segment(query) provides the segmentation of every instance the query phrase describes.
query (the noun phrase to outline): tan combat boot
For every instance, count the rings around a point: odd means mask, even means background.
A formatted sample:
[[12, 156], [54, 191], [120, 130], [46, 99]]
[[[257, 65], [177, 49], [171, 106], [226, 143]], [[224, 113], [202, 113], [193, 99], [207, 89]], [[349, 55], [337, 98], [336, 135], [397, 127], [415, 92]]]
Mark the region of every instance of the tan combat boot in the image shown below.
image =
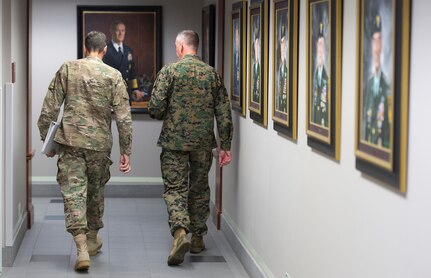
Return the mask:
[[205, 242], [204, 244], [203, 236], [200, 236], [193, 234], [191, 238], [191, 245], [190, 252], [193, 253], [198, 253], [202, 252], [205, 248]]
[[88, 252], [87, 245], [86, 235], [84, 234], [79, 234], [74, 237], [74, 239], [77, 249], [77, 259], [75, 265], [75, 270], [78, 271], [88, 270], [90, 266], [90, 260]]
[[101, 250], [103, 243], [102, 239], [99, 234], [98, 236], [98, 231], [96, 230], [89, 230], [89, 232], [87, 234], [87, 240], [88, 252], [90, 256], [95, 256]]
[[184, 260], [184, 257], [186, 253], [190, 250], [190, 242], [187, 238], [186, 236], [186, 232], [184, 228], [179, 228], [175, 231], [174, 236], [174, 242], [167, 261], [168, 265], [177, 265], [181, 264]]

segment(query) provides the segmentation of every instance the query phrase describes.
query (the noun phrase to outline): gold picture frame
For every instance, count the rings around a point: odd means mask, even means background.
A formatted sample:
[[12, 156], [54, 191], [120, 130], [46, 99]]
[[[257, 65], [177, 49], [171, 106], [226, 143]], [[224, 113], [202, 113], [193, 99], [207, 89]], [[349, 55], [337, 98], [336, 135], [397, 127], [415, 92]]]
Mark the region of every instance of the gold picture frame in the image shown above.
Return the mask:
[[355, 142], [356, 168], [364, 173], [372, 176], [396, 188], [401, 192], [406, 192], [407, 183], [407, 154], [408, 122], [409, 80], [410, 46], [410, 16], [411, 2], [407, 0], [374, 0], [368, 1], [358, 0], [358, 22], [357, 26], [358, 52], [356, 115], [356, 131]]
[[272, 97], [272, 117], [274, 130], [296, 140], [297, 136], [297, 106], [298, 84], [298, 43], [299, 9], [299, 4], [297, 0], [274, 0], [273, 11], [273, 28], [272, 32], [273, 36], [272, 44], [273, 48], [273, 66], [272, 70], [273, 74], [272, 82], [273, 86]]
[[306, 113], [306, 124], [307, 142], [309, 146], [340, 161], [341, 106], [341, 84], [342, 74], [341, 70], [342, 60], [342, 0], [307, 0], [307, 60]]
[[268, 120], [267, 114], [268, 90], [268, 35], [269, 25], [268, 0], [251, 0], [248, 17], [250, 21], [249, 28], [249, 57], [248, 62], [249, 68], [248, 105], [250, 113], [250, 118], [261, 125], [266, 128]]
[[247, 1], [241, 1], [232, 4], [231, 21], [231, 61], [230, 65], [231, 71], [231, 84], [230, 97], [232, 105], [232, 109], [239, 112], [244, 118], [246, 115], [246, 73], [246, 59], [247, 55], [246, 46], [246, 35], [247, 31], [246, 26], [246, 19], [247, 15], [246, 13]]

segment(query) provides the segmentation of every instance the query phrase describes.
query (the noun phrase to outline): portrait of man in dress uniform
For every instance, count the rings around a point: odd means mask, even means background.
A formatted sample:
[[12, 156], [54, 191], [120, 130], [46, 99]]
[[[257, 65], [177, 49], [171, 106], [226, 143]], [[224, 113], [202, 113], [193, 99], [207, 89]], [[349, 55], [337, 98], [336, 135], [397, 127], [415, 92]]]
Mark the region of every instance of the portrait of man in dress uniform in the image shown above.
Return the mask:
[[275, 103], [275, 110], [283, 113], [287, 113], [288, 101], [288, 51], [288, 36], [287, 29], [288, 31], [287, 20], [287, 12], [279, 12], [277, 17], [278, 21], [278, 39], [279, 59], [277, 59], [277, 71], [276, 80]]
[[312, 102], [311, 117], [311, 122], [314, 124], [323, 126], [328, 128], [328, 92], [329, 88], [328, 79], [329, 81], [328, 73], [326, 65], [326, 61], [325, 48], [326, 48], [325, 27], [322, 20], [318, 25], [316, 44], [315, 45], [316, 49], [315, 66], [313, 75], [312, 88], [312, 94], [311, 98]]
[[138, 86], [138, 82], [136, 73], [134, 60], [133, 51], [130, 47], [124, 44], [126, 33], [126, 25], [121, 20], [117, 20], [112, 23], [110, 28], [111, 36], [111, 41], [107, 45], [107, 52], [103, 59], [103, 62], [119, 70], [128, 87], [129, 99], [131, 101], [138, 101], [143, 100], [144, 96], [143, 92], [139, 91]]
[[87, 33], [93, 30], [97, 30], [104, 33], [107, 37], [107, 52], [103, 59], [104, 63], [118, 70], [121, 74], [127, 86], [129, 101], [132, 113], [146, 113], [148, 102], [150, 98], [154, 81], [158, 71], [161, 67], [162, 59], [162, 43], [161, 39], [162, 33], [162, 6], [107, 6], [97, 5], [93, 6], [85, 5], [78, 7], [78, 57], [83, 57], [84, 51], [83, 39]]
[[384, 45], [383, 44], [383, 36], [382, 27], [383, 19], [380, 13], [375, 13], [371, 21], [371, 26], [369, 34], [371, 41], [371, 53], [372, 65], [370, 77], [367, 82], [363, 92], [362, 128], [362, 140], [380, 147], [389, 148], [390, 146], [390, 113], [389, 109], [390, 105], [390, 84], [387, 77], [383, 71], [381, 58]]
[[233, 34], [234, 38], [233, 39], [234, 43], [233, 48], [233, 95], [237, 97], [241, 96], [240, 95], [240, 57], [241, 53], [240, 44], [240, 34], [239, 30], [240, 24], [240, 20], [241, 19], [237, 18], [233, 21]]
[[260, 28], [260, 16], [253, 16], [252, 19], [253, 25], [252, 34], [251, 39], [252, 37], [252, 51], [251, 55], [252, 65], [252, 88], [251, 86], [252, 94], [252, 102], [260, 103], [261, 91], [261, 42], [260, 33], [261, 35]]

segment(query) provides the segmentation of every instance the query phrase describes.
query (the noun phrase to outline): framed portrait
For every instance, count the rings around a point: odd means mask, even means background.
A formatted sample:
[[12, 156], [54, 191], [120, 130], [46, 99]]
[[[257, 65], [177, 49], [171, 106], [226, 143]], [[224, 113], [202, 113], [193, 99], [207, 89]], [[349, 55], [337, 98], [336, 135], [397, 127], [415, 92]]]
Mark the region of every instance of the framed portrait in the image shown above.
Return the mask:
[[357, 169], [396, 188], [401, 192], [406, 192], [407, 160], [407, 135], [409, 90], [410, 36], [410, 1], [396, 0], [358, 0], [358, 58], [356, 116], [356, 139], [355, 149]]
[[233, 110], [238, 111], [242, 116], [246, 116], [246, 60], [246, 13], [245, 13], [247, 2], [243, 1], [232, 3], [231, 26], [231, 86], [230, 90], [231, 94], [230, 96]]
[[131, 108], [132, 113], [146, 113], [148, 102], [151, 96], [152, 88], [157, 73], [160, 69], [162, 65], [162, 38], [161, 34], [162, 22], [162, 6], [77, 6], [78, 40], [78, 58], [84, 57], [84, 40], [87, 33], [93, 30], [101, 31], [107, 35], [107, 52], [103, 59], [105, 63], [119, 70], [128, 86], [128, 91]]
[[306, 124], [307, 142], [312, 148], [331, 156], [338, 160], [340, 159], [341, 88], [342, 34], [342, 0], [307, 0], [307, 79]]
[[274, 59], [273, 64], [273, 90], [272, 95], [273, 99], [272, 106], [272, 117], [274, 124], [273, 126], [275, 130], [288, 136], [295, 140], [297, 137], [297, 104], [298, 48], [298, 18], [299, 4], [297, 0], [274, 0], [273, 25], [273, 55]]
[[251, 0], [249, 11], [250, 24], [249, 25], [249, 47], [250, 51], [249, 58], [249, 82], [248, 86], [249, 90], [248, 94], [249, 102], [250, 118], [266, 127], [267, 125], [267, 95], [268, 57], [268, 32], [269, 28], [268, 9], [268, 0]]
[[215, 5], [211, 4], [203, 8], [202, 13], [202, 60], [213, 67], [215, 66]]

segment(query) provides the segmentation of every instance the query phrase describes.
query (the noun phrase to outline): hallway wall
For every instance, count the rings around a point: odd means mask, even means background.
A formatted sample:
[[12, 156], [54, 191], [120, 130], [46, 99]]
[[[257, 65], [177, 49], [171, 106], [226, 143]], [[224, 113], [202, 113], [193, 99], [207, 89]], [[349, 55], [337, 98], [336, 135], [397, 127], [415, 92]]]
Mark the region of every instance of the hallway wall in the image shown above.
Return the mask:
[[[357, 0], [344, 0], [342, 94], [341, 153], [340, 163], [308, 148], [305, 127], [305, 99], [306, 1], [300, 1], [298, 123], [298, 140], [294, 142], [277, 134], [270, 119], [266, 129], [254, 123], [248, 116], [244, 118], [233, 112], [235, 130], [233, 148], [233, 163], [224, 170], [223, 216], [267, 276], [281, 278], [287, 273], [293, 278], [398, 277], [431, 277], [431, 267], [429, 263], [431, 245], [431, 196], [429, 159], [431, 152], [431, 133], [425, 122], [430, 109], [431, 97], [429, 90], [429, 67], [431, 63], [429, 30], [431, 1], [412, 1], [409, 139], [408, 146], [408, 182], [406, 195], [398, 194], [383, 184], [355, 170], [354, 144], [356, 80], [356, 52]], [[225, 85], [230, 84], [229, 71], [230, 52], [225, 51]], [[226, 5], [226, 30], [230, 30], [231, 4], [237, 1], [227, 0]], [[230, 36], [227, 32], [225, 46], [226, 50], [230, 49]], [[272, 92], [271, 81], [268, 92]], [[273, 98], [269, 93], [269, 104]], [[273, 112], [269, 106], [269, 116]], [[272, 58], [272, 49], [268, 52]], [[269, 80], [273, 80], [270, 72]]]
[[[16, 254], [27, 226], [26, 217], [26, 116], [26, 97], [27, 67], [26, 69], [27, 57], [26, 49], [27, 41], [27, 0], [17, 0], [15, 1], [2, 1], [2, 26], [1, 30], [2, 42], [2, 72], [1, 85], [3, 90], [5, 90], [5, 83], [12, 83], [11, 64], [15, 62], [15, 83], [12, 84], [13, 92], [10, 96], [12, 105], [6, 102], [6, 98], [3, 96], [0, 102], [2, 106], [0, 111], [4, 117], [1, 124], [2, 132], [1, 131], [2, 140], [0, 140], [2, 150], [0, 153], [2, 157], [0, 164], [2, 175], [0, 182], [2, 186], [2, 215], [3, 219], [2, 232], [3, 261], [3, 265], [8, 265]], [[13, 127], [6, 135], [6, 130], [5, 121], [12, 123]], [[10, 155], [6, 157], [3, 151], [10, 150]], [[8, 135], [9, 141], [4, 137]]]
[[[50, 81], [61, 64], [66, 61], [76, 59], [77, 47], [77, 40], [76, 5], [117, 5], [119, 1], [111, 0], [100, 1], [96, 0], [89, 1], [79, 0], [66, 1], [46, 0], [33, 1], [32, 36], [32, 80], [31, 89], [33, 94], [32, 109], [33, 124], [32, 133], [32, 147], [37, 150], [32, 164], [33, 168], [32, 178], [33, 182], [44, 183], [55, 183], [56, 167], [56, 159], [49, 159], [40, 154], [41, 143], [37, 126], [37, 121], [45, 94]], [[133, 114], [134, 139], [132, 149], [132, 172], [128, 175], [121, 174], [118, 169], [119, 150], [117, 133], [115, 124], [113, 124], [114, 145], [112, 153], [113, 164], [111, 168], [111, 181], [134, 184], [148, 183], [152, 184], [161, 182], [161, 177], [159, 160], [160, 148], [155, 146], [161, 129], [161, 122], [152, 119], [146, 114]], [[184, 29], [194, 29], [201, 33], [201, 12], [202, 0], [150, 0], [146, 1], [132, 0], [121, 1], [121, 5], [159, 5], [163, 6], [162, 17], [163, 21], [162, 39], [163, 43], [162, 50], [163, 59], [162, 65], [177, 60], [174, 43], [177, 33]]]
[[[4, 92], [3, 79], [3, 54], [0, 57], [0, 118], [0, 247], [3, 248], [4, 244], [3, 236], [4, 232], [3, 219], [3, 205], [4, 175], [4, 156], [5, 152], [4, 139], [5, 134], [4, 119], [4, 97], [3, 90]], [[0, 29], [3, 34], [3, 12], [0, 12]], [[0, 34], [0, 53], [3, 53], [3, 39], [3, 35]], [[2, 272], [2, 252], [0, 252], [0, 272]], [[0, 11], [3, 11], [3, 1], [0, 1]]]

